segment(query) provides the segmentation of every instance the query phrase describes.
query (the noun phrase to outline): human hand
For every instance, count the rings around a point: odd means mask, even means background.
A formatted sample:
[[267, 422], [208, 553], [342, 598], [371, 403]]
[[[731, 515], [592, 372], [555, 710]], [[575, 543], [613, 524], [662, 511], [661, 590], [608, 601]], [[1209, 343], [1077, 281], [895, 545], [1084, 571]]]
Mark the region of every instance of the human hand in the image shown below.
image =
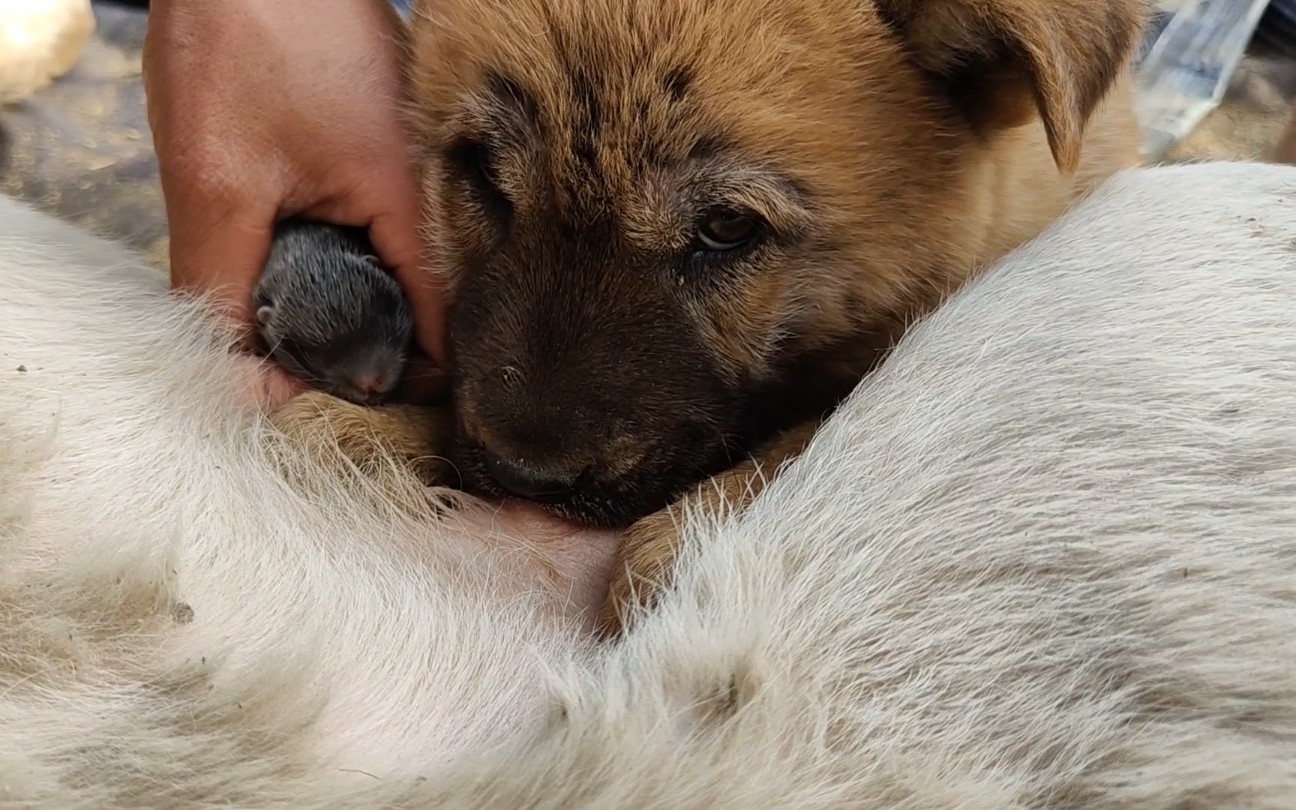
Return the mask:
[[242, 325], [252, 324], [251, 295], [269, 251], [273, 225], [278, 218], [297, 216], [343, 225], [368, 226], [371, 243], [411, 300], [417, 343], [439, 365], [443, 359], [444, 306], [439, 286], [422, 265], [417, 183], [410, 150], [401, 120], [400, 20], [389, 4], [380, 0], [156, 0], [151, 5], [144, 47], [145, 87], [171, 236], [171, 278], [174, 287], [209, 294]]

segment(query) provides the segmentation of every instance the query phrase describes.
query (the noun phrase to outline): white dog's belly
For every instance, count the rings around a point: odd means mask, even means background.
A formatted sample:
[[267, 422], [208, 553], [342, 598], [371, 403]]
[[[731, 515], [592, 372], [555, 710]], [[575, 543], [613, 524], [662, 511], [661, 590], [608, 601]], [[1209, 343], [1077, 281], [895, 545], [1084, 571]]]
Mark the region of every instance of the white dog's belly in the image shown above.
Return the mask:
[[1296, 168], [1216, 165], [1154, 169], [1120, 176], [1035, 242], [1005, 260], [919, 325], [745, 513], [721, 521], [687, 517], [675, 585], [619, 644], [593, 649], [581, 631], [615, 538], [562, 530], [478, 504], [431, 522], [414, 485], [373, 489], [306, 465], [285, 477], [250, 395], [256, 382], [137, 260], [69, 227], [0, 201], [0, 809], [248, 807], [617, 810], [1139, 808], [1217, 807], [1288, 810], [1296, 805]]
[[[0, 290], [8, 316], [0, 326], [3, 396], [0, 400], [0, 489], [21, 518], [0, 547], [0, 567], [24, 603], [14, 609], [66, 642], [69, 667], [123, 678], [160, 673], [176, 682], [165, 686], [206, 723], [258, 727], [272, 737], [281, 723], [314, 718], [292, 742], [333, 767], [342, 779], [417, 773], [464, 750], [515, 737], [547, 721], [549, 678], [584, 650], [584, 636], [611, 564], [616, 538], [607, 532], [580, 531], [521, 507], [466, 501], [443, 517], [398, 506], [397, 499], [304, 465], [308, 490], [289, 486], [270, 454], [271, 432], [254, 400], [264, 394], [258, 363], [226, 355], [195, 312], [161, 294], [163, 279], [116, 250], [7, 202], [0, 215], [24, 221], [29, 248], [12, 244], [17, 226], [0, 235]], [[139, 696], [95, 694], [86, 703], [127, 723], [144, 711]], [[8, 692], [11, 710], [25, 701], [21, 687]], [[32, 722], [49, 715], [32, 697]], [[51, 583], [45, 595], [26, 586], [37, 580]], [[31, 253], [45, 235], [49, 250]]]

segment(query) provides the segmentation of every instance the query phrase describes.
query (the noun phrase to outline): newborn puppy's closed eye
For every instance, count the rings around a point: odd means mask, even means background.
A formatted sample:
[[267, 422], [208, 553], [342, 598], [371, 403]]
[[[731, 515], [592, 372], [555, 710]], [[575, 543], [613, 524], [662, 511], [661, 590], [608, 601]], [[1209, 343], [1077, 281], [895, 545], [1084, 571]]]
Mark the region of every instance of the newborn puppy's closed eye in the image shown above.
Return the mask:
[[360, 404], [376, 404], [391, 394], [401, 379], [409, 357], [412, 340], [412, 318], [402, 289], [377, 259], [363, 229], [300, 221], [286, 221], [276, 227], [271, 250], [252, 300], [259, 333], [268, 353], [289, 372], [327, 393]]

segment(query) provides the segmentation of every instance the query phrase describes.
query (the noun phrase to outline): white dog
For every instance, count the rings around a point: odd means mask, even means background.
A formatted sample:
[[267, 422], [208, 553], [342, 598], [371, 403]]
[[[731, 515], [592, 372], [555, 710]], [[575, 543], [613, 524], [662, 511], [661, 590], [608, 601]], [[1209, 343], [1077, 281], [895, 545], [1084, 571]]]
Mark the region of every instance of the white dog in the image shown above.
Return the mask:
[[582, 639], [580, 620], [607, 568], [609, 537], [559, 535], [468, 502], [433, 521], [429, 497], [406, 480], [376, 484], [316, 467], [275, 438], [254, 402], [251, 361], [233, 359], [197, 307], [176, 302], [138, 258], [8, 202], [0, 208], [0, 808], [314, 807], [655, 808], [1296, 808], [1296, 168], [1216, 163], [1122, 174], [1038, 240], [1003, 261], [921, 324], [747, 512], [719, 524], [693, 518], [675, 589], [620, 643], [600, 650]]

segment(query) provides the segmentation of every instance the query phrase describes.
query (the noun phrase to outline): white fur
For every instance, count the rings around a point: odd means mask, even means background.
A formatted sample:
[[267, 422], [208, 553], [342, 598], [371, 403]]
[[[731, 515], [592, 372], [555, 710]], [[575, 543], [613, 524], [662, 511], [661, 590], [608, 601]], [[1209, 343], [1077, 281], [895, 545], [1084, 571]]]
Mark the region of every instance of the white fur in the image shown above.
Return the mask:
[[[530, 560], [553, 555], [492, 531], [491, 515], [469, 509], [439, 523], [399, 507], [415, 500], [408, 492], [378, 492], [311, 468], [302, 458], [293, 467], [250, 399], [255, 363], [233, 358], [198, 306], [167, 295], [165, 278], [137, 257], [5, 199], [0, 206], [0, 799], [22, 807], [40, 797], [48, 807], [177, 807], [176, 795], [241, 804], [266, 792], [256, 781], [295, 769], [337, 782], [414, 773], [464, 750], [506, 737], [547, 716], [543, 664], [573, 654], [577, 637], [564, 598]], [[283, 467], [301, 483], [289, 487]]]
[[[693, 517], [676, 589], [619, 645], [591, 652], [574, 632], [560, 592], [526, 565], [527, 546], [484, 538], [467, 523], [424, 527], [395, 505], [407, 498], [299, 468], [292, 488], [276, 472], [285, 456], [254, 411], [229, 393], [248, 373], [133, 257], [10, 204], [0, 209], [0, 473], [9, 533], [0, 549], [0, 807], [217, 807], [759, 808], [1296, 807], [1296, 168], [1214, 163], [1146, 170], [1121, 175], [1033, 244], [1009, 257], [920, 325], [748, 512], [717, 524]], [[193, 622], [175, 624], [176, 599], [193, 607]], [[338, 770], [363, 762], [378, 779]]]

